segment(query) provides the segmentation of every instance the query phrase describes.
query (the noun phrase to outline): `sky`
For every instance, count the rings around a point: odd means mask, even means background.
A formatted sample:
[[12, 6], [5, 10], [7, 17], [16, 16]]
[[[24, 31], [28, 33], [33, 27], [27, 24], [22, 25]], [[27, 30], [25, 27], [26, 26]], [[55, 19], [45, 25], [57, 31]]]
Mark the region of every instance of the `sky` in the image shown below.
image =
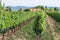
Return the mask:
[[35, 6], [39, 5], [48, 6], [60, 7], [60, 0], [2, 0], [2, 3], [5, 3], [5, 6]]

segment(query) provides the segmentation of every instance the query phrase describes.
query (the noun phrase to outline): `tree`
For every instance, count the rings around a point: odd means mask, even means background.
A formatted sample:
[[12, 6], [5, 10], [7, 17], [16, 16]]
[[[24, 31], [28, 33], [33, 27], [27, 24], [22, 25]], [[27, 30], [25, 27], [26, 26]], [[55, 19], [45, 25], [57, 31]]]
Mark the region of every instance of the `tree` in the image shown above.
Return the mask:
[[49, 11], [54, 11], [54, 8], [50, 7], [52, 8], [49, 8]]
[[18, 11], [22, 11], [21, 7]]
[[30, 11], [30, 9], [26, 9], [23, 11]]
[[55, 6], [54, 11], [58, 11], [60, 10], [56, 7]]
[[0, 1], [0, 11], [1, 9], [1, 0]]
[[48, 7], [46, 5], [44, 9], [46, 11], [48, 11]]
[[1, 0], [0, 1], [0, 7], [1, 5]]
[[39, 7], [44, 10], [44, 7], [43, 6]]
[[47, 8], [47, 6], [44, 7]]
[[35, 8], [42, 8], [40, 9], [44, 10], [44, 7], [42, 6], [38, 6]]
[[7, 6], [5, 10], [6, 11], [11, 11], [11, 7], [9, 6]]
[[0, 10], [3, 11], [4, 9], [4, 3], [2, 7], [1, 2], [3, 0], [0, 0]]
[[36, 5], [36, 8], [40, 8], [42, 7], [38, 5], [37, 7]]

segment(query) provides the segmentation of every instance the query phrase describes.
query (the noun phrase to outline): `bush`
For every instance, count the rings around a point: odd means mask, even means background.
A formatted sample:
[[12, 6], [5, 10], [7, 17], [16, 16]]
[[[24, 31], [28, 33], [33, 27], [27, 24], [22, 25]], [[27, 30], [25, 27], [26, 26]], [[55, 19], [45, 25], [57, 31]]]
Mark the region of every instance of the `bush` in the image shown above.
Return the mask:
[[30, 11], [30, 9], [26, 9], [23, 11]]

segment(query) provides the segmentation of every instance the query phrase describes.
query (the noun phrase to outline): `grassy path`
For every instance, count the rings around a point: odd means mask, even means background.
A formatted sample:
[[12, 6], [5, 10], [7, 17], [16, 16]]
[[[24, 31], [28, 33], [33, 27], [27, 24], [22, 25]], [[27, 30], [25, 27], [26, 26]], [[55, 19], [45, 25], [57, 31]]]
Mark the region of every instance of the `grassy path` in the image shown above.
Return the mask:
[[49, 25], [49, 30], [51, 31], [53, 38], [52, 40], [58, 40], [59, 38], [58, 34], [55, 32], [56, 22], [53, 18], [48, 16], [47, 20]]

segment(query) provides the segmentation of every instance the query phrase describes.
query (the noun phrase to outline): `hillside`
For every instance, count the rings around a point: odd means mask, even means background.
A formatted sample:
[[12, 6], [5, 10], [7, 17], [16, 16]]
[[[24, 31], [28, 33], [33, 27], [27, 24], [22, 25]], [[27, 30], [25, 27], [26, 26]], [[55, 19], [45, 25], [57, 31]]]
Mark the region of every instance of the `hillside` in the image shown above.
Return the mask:
[[21, 9], [32, 8], [34, 7], [22, 6], [11, 6], [12, 11]]

